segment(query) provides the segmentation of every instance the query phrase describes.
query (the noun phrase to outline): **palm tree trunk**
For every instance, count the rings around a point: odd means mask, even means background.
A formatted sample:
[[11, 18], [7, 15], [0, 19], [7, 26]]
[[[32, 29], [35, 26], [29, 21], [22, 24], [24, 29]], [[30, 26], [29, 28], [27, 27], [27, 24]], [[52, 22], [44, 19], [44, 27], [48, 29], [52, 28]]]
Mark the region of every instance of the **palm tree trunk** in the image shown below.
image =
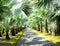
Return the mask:
[[4, 34], [4, 29], [3, 27], [2, 34]]
[[45, 20], [46, 24], [46, 27], [45, 27], [47, 34], [48, 32], [48, 26], [47, 19]]
[[2, 34], [0, 30], [0, 37], [2, 37]]
[[42, 21], [41, 23], [41, 27], [40, 28], [42, 33]]
[[15, 29], [13, 27], [11, 30], [12, 36], [15, 36]]
[[38, 31], [40, 31], [40, 24], [38, 22], [37, 26], [38, 24]]
[[8, 33], [9, 31], [10, 30], [6, 29], [6, 39], [9, 40], [10, 38]]
[[18, 32], [18, 26], [16, 26], [15, 29], [15, 34], [19, 33]]
[[57, 29], [56, 34], [60, 35], [60, 15], [57, 19]]

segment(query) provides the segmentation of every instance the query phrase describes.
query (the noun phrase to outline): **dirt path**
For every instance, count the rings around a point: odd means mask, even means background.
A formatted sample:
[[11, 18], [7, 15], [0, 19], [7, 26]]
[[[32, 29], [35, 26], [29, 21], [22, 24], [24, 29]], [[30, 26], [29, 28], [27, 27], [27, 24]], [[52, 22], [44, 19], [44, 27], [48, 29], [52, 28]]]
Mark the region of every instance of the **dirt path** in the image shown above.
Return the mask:
[[24, 33], [20, 39], [19, 37], [19, 39], [15, 46], [56, 46], [56, 45], [46, 39], [39, 35], [33, 32], [32, 32], [28, 27]]

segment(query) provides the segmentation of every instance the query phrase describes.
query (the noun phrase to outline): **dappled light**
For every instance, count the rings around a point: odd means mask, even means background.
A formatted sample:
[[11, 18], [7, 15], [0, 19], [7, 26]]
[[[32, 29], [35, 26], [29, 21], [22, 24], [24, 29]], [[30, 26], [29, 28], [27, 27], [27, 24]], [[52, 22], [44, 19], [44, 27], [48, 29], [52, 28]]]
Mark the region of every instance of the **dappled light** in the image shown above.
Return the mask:
[[60, 44], [60, 0], [0, 0], [0, 46], [59, 46]]

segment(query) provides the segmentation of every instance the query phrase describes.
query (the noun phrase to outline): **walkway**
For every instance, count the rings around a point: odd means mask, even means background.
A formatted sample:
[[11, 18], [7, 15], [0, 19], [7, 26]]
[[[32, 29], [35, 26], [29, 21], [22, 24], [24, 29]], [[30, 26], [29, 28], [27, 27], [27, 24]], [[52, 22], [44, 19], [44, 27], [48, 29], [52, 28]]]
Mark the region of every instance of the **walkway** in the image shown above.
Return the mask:
[[18, 41], [16, 44], [16, 46], [57, 46], [51, 42], [47, 40], [41, 36], [33, 32], [29, 29], [26, 29], [26, 30], [22, 36]]

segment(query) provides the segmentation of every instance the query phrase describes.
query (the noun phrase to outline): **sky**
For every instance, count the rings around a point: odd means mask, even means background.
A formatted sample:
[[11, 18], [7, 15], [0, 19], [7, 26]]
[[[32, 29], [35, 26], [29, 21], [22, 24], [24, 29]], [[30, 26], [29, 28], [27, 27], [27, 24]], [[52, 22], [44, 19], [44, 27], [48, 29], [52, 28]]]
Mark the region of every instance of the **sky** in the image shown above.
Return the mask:
[[16, 1], [21, 2], [23, 0], [18, 0]]

